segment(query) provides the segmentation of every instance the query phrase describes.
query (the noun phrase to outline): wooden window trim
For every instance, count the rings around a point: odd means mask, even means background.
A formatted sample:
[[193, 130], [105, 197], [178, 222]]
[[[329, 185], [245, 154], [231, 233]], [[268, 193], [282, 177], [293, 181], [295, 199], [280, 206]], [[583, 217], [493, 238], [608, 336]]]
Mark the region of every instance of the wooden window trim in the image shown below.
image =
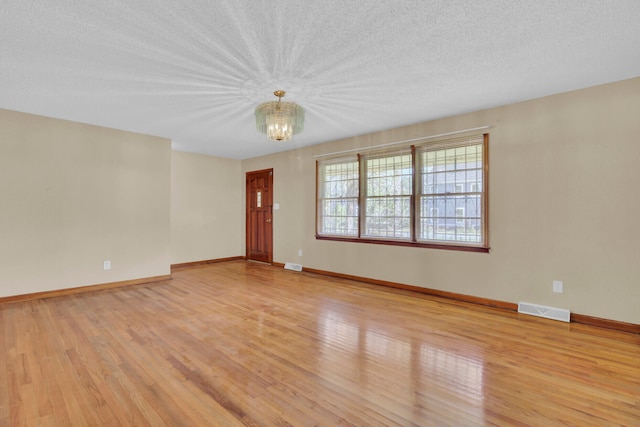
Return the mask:
[[407, 240], [400, 240], [378, 239], [365, 238], [345, 237], [322, 235], [316, 234], [316, 240], [341, 241], [341, 242], [360, 243], [385, 245], [394, 246], [417, 247], [421, 248], [442, 249], [460, 251], [484, 253], [489, 253], [490, 249], [489, 247], [459, 245], [439, 243], [432, 243], [414, 242]]
[[411, 164], [413, 177], [412, 182], [412, 193], [410, 199], [410, 216], [410, 239], [413, 244], [417, 244], [416, 227], [417, 229], [416, 200], [416, 196], [418, 189], [417, 183], [419, 175], [416, 170], [416, 149], [415, 145], [411, 145]]
[[357, 239], [362, 239], [362, 232], [365, 225], [365, 206], [366, 202], [363, 195], [366, 190], [366, 176], [363, 180], [363, 177], [366, 172], [365, 163], [362, 158], [362, 156], [359, 152], [357, 155], [358, 167], [359, 168], [358, 173], [359, 173], [358, 178], [359, 187], [358, 194], [358, 234]]

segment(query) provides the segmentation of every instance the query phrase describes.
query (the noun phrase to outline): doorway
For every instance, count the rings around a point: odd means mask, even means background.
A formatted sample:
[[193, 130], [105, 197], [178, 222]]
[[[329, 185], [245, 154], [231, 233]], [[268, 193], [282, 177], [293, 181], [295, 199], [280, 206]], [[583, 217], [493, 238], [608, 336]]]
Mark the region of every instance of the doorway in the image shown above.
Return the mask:
[[272, 263], [273, 259], [273, 227], [272, 218], [273, 182], [273, 169], [267, 169], [265, 170], [247, 172], [246, 177], [246, 258], [249, 260]]

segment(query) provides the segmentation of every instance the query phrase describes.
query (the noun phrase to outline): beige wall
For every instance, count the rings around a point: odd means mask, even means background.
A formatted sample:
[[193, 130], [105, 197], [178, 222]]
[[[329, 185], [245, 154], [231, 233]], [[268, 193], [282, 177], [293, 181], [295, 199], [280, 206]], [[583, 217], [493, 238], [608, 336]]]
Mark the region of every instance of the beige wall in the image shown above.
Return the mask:
[[[170, 203], [170, 140], [4, 110], [0, 111], [0, 297], [165, 275], [170, 274], [169, 222]], [[112, 270], [102, 270], [105, 259], [112, 262]]]
[[[242, 172], [274, 167], [274, 202], [280, 203], [280, 210], [274, 212], [274, 262], [299, 262], [308, 267], [517, 303], [523, 301], [570, 309], [575, 313], [640, 324], [640, 89], [640, 78], [629, 80], [343, 140], [243, 161]], [[490, 254], [484, 254], [315, 240], [315, 155], [415, 138], [476, 127], [490, 124]], [[552, 280], [563, 280], [565, 289], [563, 294], [552, 294]]]
[[243, 254], [243, 245], [242, 236], [244, 224], [243, 205], [243, 184], [240, 161], [196, 154], [177, 152], [171, 153], [171, 263], [174, 264], [239, 256]]
[[[274, 200], [281, 208], [274, 211], [274, 261], [293, 261], [315, 268], [512, 302], [524, 301], [571, 309], [577, 313], [640, 324], [640, 221], [640, 172], [640, 78], [587, 89], [242, 161], [170, 151], [169, 140], [4, 110], [0, 110], [0, 297], [169, 274], [170, 264], [236, 256], [244, 254], [244, 172], [274, 167]], [[490, 151], [490, 254], [372, 245], [315, 240], [315, 155], [482, 126], [492, 125]], [[564, 280], [565, 294], [551, 293], [552, 280]], [[112, 270], [102, 270], [103, 260], [112, 260]]]

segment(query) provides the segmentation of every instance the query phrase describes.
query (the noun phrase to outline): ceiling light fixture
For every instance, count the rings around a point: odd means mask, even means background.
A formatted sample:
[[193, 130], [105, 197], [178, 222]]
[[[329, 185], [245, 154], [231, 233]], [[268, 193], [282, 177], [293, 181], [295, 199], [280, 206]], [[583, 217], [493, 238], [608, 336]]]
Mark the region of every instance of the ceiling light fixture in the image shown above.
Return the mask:
[[273, 93], [279, 100], [262, 103], [258, 106], [255, 111], [257, 131], [267, 134], [268, 139], [275, 141], [286, 141], [291, 140], [292, 135], [300, 133], [304, 127], [304, 120], [305, 116], [304, 109], [298, 105], [292, 102], [282, 102], [281, 98], [285, 96], [285, 91], [281, 90], [277, 90]]

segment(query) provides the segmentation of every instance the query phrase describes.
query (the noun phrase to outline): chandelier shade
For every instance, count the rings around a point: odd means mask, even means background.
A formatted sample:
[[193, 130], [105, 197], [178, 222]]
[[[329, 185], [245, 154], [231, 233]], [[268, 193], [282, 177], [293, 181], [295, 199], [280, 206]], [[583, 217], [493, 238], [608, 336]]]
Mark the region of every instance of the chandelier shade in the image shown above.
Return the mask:
[[274, 95], [278, 97], [278, 101], [263, 102], [255, 109], [256, 127], [259, 132], [266, 134], [268, 139], [276, 141], [286, 141], [291, 140], [293, 135], [302, 132], [304, 125], [305, 113], [303, 108], [292, 102], [282, 102], [281, 99], [285, 94], [282, 90], [274, 91]]

